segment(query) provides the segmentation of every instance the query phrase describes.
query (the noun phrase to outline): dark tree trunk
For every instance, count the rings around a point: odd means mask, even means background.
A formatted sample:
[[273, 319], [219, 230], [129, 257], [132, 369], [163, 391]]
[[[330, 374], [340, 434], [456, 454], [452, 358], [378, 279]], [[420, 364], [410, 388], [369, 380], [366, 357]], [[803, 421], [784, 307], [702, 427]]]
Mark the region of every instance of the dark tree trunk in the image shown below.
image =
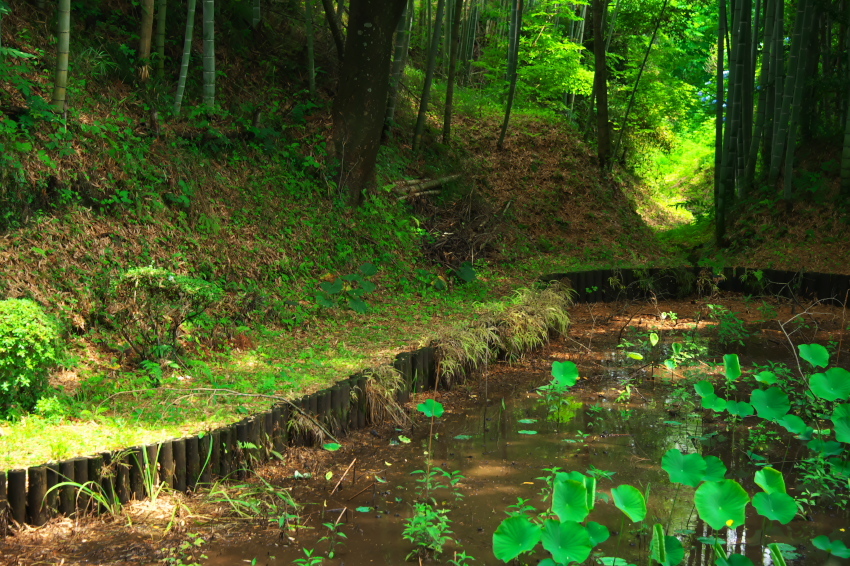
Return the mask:
[[604, 171], [608, 168], [611, 151], [611, 139], [608, 115], [607, 72], [605, 49], [605, 42], [603, 36], [603, 20], [607, 5], [607, 0], [593, 0], [594, 47], [595, 63], [594, 87], [597, 103], [597, 151], [600, 168]]
[[394, 32], [407, 0], [352, 0], [349, 10], [348, 28], [338, 90], [333, 107], [333, 138], [335, 154], [339, 167], [337, 181], [340, 192], [347, 195], [349, 205], [358, 206], [362, 199], [362, 192], [374, 182], [374, 168], [387, 106], [391, 57]]

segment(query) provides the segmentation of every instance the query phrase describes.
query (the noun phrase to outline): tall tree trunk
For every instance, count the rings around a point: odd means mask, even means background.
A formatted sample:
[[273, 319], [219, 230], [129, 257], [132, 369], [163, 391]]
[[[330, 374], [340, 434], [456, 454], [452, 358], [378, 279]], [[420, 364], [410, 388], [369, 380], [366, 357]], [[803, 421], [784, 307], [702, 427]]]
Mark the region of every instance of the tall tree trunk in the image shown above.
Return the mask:
[[813, 28], [814, 14], [817, 10], [812, 0], [799, 0], [804, 6], [803, 24], [801, 29], [800, 48], [797, 59], [797, 67], [793, 81], [794, 86], [788, 130], [788, 136], [785, 147], [786, 151], [784, 177], [784, 187], [783, 194], [788, 204], [793, 195], [793, 173], [794, 159], [799, 121], [803, 100], [803, 95], [807, 80], [807, 75], [806, 71], [808, 62], [807, 53]]
[[252, 28], [256, 29], [259, 25], [261, 21], [261, 0], [253, 0], [252, 9]]
[[66, 95], [68, 74], [70, 27], [70, 18], [71, 0], [59, 0], [58, 5], [58, 17], [57, 34], [58, 38], [57, 47], [57, 54], [55, 78], [52, 100], [52, 106], [58, 112], [64, 112], [66, 105]]
[[156, 66], [158, 76], [162, 77], [164, 73], [165, 43], [166, 13], [167, 15], [167, 0], [157, 0], [157, 6], [156, 51], [157, 55]]
[[321, 0], [330, 31], [336, 47], [339, 60], [343, 62], [344, 54], [344, 48], [346, 40], [343, 35], [341, 25], [337, 13], [333, 4], [333, 0]]
[[763, 145], [765, 117], [767, 113], [766, 108], [770, 102], [768, 98], [769, 84], [768, 84], [771, 73], [774, 25], [777, 0], [767, 0], [765, 8], [763, 50], [761, 59], [762, 63], [759, 79], [759, 94], [757, 110], [755, 117], [754, 129], [749, 148], [744, 179], [739, 188], [741, 196], [746, 196], [753, 186], [754, 181], [759, 149]]
[[394, 119], [397, 102], [399, 87], [404, 74], [409, 48], [412, 24], [414, 15], [414, 0], [409, 0], [406, 4], [396, 30], [392, 68], [390, 78], [389, 90], [383, 137], [386, 138], [394, 124]]
[[714, 178], [715, 241], [717, 247], [723, 247], [725, 239], [726, 219], [727, 208], [723, 192], [723, 158], [725, 154], [723, 113], [725, 95], [724, 80], [724, 73], [725, 43], [727, 16], [726, 11], [726, 0], [719, 0], [719, 13], [716, 74], [715, 145]]
[[150, 72], [150, 64], [149, 60], [151, 52], [152, 35], [153, 29], [155, 0], [144, 0], [141, 4], [142, 12], [142, 17], [139, 38], [138, 59], [140, 64], [139, 73], [141, 79], [146, 81], [149, 76]]
[[305, 10], [305, 27], [307, 39], [307, 48], [309, 92], [311, 97], [316, 97], [316, 77], [315, 68], [314, 45], [313, 15], [312, 10], [312, 4], [313, 0], [304, 0]]
[[196, 4], [196, 0], [187, 0], [187, 13], [184, 40], [184, 45], [179, 76], [174, 105], [174, 114], [179, 115], [181, 108], [182, 102], [190, 60], [193, 34]]
[[788, 139], [789, 120], [792, 112], [796, 82], [799, 78], [797, 74], [801, 49], [803, 40], [803, 30], [805, 22], [806, 6], [810, 0], [798, 0], [796, 19], [791, 40], [791, 51], [788, 63], [787, 72], [784, 82], [781, 111], [775, 131], [771, 151], [771, 164], [768, 179], [769, 185], [774, 185], [778, 178], [783, 161], [782, 157], [785, 152]]
[[215, 44], [214, 11], [215, 9], [214, 0], [203, 0], [203, 104], [211, 110], [215, 104]]
[[504, 145], [504, 141], [509, 123], [513, 103], [515, 95], [518, 73], [518, 58], [520, 46], [520, 39], [522, 28], [523, 4], [523, 0], [513, 0], [511, 24], [510, 30], [507, 75], [509, 83], [509, 88], [504, 118], [496, 148], [502, 149]]
[[393, 40], [393, 35], [407, 0], [351, 0], [345, 54], [340, 71], [338, 91], [333, 104], [333, 141], [335, 157], [339, 165], [337, 180], [339, 190], [346, 195], [349, 204], [355, 206], [361, 204], [363, 192], [374, 184], [374, 170], [386, 111]]
[[[845, 89], [845, 96], [846, 101], [845, 108], [845, 118], [844, 139], [841, 166], [841, 196], [845, 199], [850, 200], [850, 89]], [[847, 50], [847, 65], [844, 72], [850, 71], [850, 50]]]
[[628, 124], [628, 120], [635, 98], [636, 93], [649, 56], [669, 0], [665, 0], [657, 18], [651, 38], [646, 50], [644, 58], [640, 67], [638, 75], [631, 93], [624, 118], [617, 139], [614, 152], [614, 159], [618, 159], [620, 146], [623, 136]]
[[431, 44], [429, 51], [425, 77], [423, 88], [412, 144], [412, 149], [415, 154], [418, 150], [420, 145], [426, 119], [431, 87], [436, 64], [436, 58], [440, 43], [443, 18], [446, 0], [438, 0], [437, 9]]
[[449, 67], [448, 71], [442, 143], [449, 146], [450, 140], [453, 105], [453, 98], [456, 79], [457, 63], [460, 39], [461, 16], [463, 9], [463, 0], [455, 0], [450, 44]]
[[602, 171], [607, 170], [611, 152], [611, 140], [608, 113], [607, 70], [603, 32], [603, 19], [607, 4], [607, 0], [593, 0], [594, 49], [595, 61], [594, 88], [597, 104], [597, 154], [600, 167]]

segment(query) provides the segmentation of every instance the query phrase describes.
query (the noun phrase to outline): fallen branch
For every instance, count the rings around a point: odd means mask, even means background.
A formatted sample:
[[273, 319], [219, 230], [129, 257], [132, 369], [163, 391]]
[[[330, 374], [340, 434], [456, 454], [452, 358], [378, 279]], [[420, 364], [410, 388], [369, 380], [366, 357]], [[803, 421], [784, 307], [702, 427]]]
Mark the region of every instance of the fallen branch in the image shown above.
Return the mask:
[[400, 201], [410, 198], [428, 195], [435, 194], [439, 194], [442, 190], [424, 190], [426, 191], [413, 192], [400, 196], [399, 196], [397, 200]]
[[348, 473], [357, 461], [357, 458], [354, 458], [351, 463], [343, 474], [340, 478], [331, 492], [331, 495], [333, 495], [340, 485], [345, 478]]
[[418, 193], [439, 187], [449, 182], [459, 179], [462, 176], [459, 174], [455, 174], [437, 179], [425, 180], [404, 180], [396, 184], [396, 190], [403, 194], [407, 194]]

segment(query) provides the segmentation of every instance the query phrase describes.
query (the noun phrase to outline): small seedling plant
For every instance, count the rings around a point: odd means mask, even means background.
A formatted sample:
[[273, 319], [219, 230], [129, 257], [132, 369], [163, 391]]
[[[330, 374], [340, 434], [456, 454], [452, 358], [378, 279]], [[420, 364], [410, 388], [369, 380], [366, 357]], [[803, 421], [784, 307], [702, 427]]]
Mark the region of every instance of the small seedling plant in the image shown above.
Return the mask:
[[324, 308], [332, 308], [345, 305], [360, 314], [365, 314], [369, 308], [363, 297], [377, 289], [376, 284], [365, 278], [373, 276], [377, 273], [377, 267], [369, 262], [361, 264], [357, 272], [340, 276], [329, 281], [324, 281], [319, 284], [320, 291], [315, 294], [315, 303]]

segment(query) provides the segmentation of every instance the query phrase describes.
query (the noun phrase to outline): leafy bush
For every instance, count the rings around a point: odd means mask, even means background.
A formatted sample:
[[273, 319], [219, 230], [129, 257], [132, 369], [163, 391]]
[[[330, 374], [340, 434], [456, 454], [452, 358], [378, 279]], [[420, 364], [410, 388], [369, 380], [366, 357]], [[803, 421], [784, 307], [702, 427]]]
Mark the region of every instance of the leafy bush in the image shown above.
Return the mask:
[[175, 358], [179, 353], [179, 339], [181, 325], [198, 317], [208, 308], [223, 299], [223, 290], [216, 285], [202, 280], [176, 274], [160, 268], [143, 267], [131, 269], [122, 274], [112, 289], [112, 303], [108, 310], [113, 323], [136, 354], [143, 360], [158, 360]]
[[32, 410], [47, 387], [47, 371], [57, 360], [58, 328], [54, 321], [46, 315], [39, 305], [31, 300], [19, 299], [0, 300], [0, 417], [9, 417], [22, 410]]

